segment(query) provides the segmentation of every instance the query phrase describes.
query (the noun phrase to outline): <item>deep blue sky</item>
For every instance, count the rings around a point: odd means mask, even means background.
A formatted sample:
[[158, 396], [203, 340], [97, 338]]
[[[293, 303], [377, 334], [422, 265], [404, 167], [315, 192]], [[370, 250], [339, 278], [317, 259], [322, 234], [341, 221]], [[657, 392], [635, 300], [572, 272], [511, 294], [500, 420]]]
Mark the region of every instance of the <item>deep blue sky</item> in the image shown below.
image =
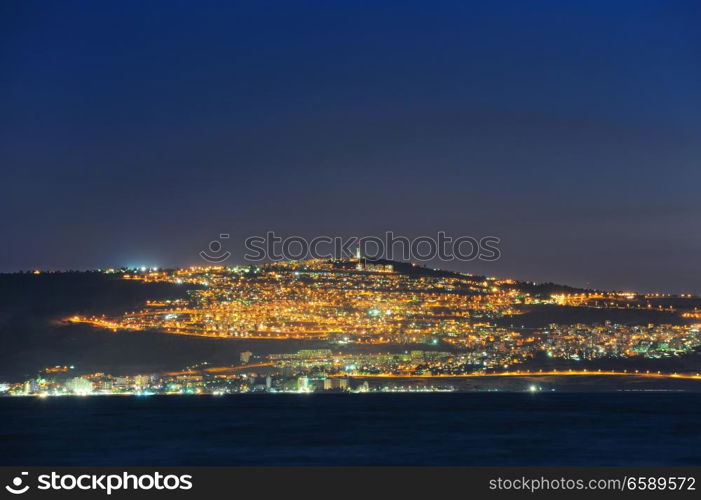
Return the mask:
[[701, 292], [701, 202], [701, 3], [694, 1], [467, 2], [461, 1], [176, 2], [172, 1], [64, 2], [13, 0], [0, 6], [0, 163], [2, 170], [0, 270], [100, 267], [125, 264], [172, 265], [200, 263], [197, 253], [222, 231], [232, 234], [229, 250], [241, 256], [244, 236], [272, 230], [289, 235], [367, 235], [392, 230], [410, 237], [445, 230], [452, 235], [501, 236], [503, 257], [496, 263], [447, 264], [443, 267], [495, 275], [609, 288]]

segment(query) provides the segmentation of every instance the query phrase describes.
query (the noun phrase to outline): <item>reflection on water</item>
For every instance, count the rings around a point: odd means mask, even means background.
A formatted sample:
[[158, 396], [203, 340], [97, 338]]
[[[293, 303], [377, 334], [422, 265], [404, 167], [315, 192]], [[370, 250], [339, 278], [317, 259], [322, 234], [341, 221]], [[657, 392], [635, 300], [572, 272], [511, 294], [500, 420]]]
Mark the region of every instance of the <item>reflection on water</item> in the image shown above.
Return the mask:
[[118, 397], [0, 398], [0, 439], [4, 449], [0, 461], [4, 465], [460, 465], [698, 465], [701, 461], [701, 394], [680, 393], [518, 394], [494, 393], [463, 394], [250, 395], [214, 396]]

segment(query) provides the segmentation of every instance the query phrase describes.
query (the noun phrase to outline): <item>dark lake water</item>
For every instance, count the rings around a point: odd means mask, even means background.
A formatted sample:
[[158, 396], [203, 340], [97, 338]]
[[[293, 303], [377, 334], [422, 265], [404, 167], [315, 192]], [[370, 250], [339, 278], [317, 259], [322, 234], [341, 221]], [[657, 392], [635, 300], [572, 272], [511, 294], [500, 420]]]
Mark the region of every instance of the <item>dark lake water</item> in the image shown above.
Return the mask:
[[18, 398], [0, 398], [0, 464], [5, 465], [661, 465], [701, 465], [701, 393], [627, 393], [561, 394], [480, 393], [430, 394], [355, 394], [194, 396]]

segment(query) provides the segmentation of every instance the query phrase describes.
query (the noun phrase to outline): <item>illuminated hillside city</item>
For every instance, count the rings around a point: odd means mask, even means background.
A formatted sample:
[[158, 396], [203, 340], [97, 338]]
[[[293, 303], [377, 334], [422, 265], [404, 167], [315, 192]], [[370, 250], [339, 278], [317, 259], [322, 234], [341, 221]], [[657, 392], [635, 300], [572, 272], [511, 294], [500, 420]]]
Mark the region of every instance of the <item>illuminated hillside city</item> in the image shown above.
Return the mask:
[[[689, 321], [700, 317], [692, 297], [567, 289], [545, 294], [536, 284], [428, 269], [412, 264], [365, 260], [359, 256], [355, 259], [287, 261], [255, 266], [221, 267], [215, 266], [168, 270], [147, 269], [103, 271], [121, 274], [122, 279], [148, 283], [163, 282], [188, 287], [187, 299], [147, 301], [142, 309], [115, 316], [71, 316], [65, 321], [72, 324], [87, 324], [121, 334], [156, 331], [168, 334], [213, 337], [225, 342], [238, 339], [323, 341], [329, 348], [300, 350], [295, 353], [241, 353], [241, 359], [228, 366], [209, 366], [205, 363], [177, 372], [116, 377], [103, 372], [73, 377], [71, 367], [46, 368], [34, 378], [20, 383], [0, 385], [0, 393], [14, 395], [198, 393], [347, 391], [426, 390], [456, 390], [452, 380], [469, 377], [603, 375], [701, 380], [698, 373], [616, 369], [576, 370], [533, 369], [533, 359], [575, 362], [630, 359], [650, 360], [681, 357], [701, 346], [701, 325]], [[656, 311], [686, 319], [686, 323], [627, 325], [609, 322], [565, 324], [551, 323], [547, 327], [529, 328], [517, 324], [524, 307], [531, 305], [557, 307]], [[342, 352], [353, 345], [371, 347], [376, 352]]]

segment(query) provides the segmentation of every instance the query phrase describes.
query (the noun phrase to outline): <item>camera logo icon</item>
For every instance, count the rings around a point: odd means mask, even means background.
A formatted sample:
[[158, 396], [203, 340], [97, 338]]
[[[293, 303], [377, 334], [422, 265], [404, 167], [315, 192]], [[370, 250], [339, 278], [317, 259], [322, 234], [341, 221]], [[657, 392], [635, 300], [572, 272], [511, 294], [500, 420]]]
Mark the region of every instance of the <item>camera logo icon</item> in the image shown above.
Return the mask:
[[[221, 241], [217, 240], [214, 240], [209, 243], [208, 251], [206, 250], [201, 251], [199, 255], [207, 262], [215, 264], [220, 264], [225, 261], [231, 256], [231, 252], [224, 250]], [[226, 233], [221, 233], [218, 238], [226, 240], [230, 238], [230, 235]]]
[[18, 495], [23, 494], [29, 490], [29, 484], [22, 487], [23, 481], [23, 476], [27, 476], [29, 472], [21, 472], [20, 476], [17, 476], [12, 479], [11, 485], [6, 485], [5, 487], [7, 491], [13, 494]]

